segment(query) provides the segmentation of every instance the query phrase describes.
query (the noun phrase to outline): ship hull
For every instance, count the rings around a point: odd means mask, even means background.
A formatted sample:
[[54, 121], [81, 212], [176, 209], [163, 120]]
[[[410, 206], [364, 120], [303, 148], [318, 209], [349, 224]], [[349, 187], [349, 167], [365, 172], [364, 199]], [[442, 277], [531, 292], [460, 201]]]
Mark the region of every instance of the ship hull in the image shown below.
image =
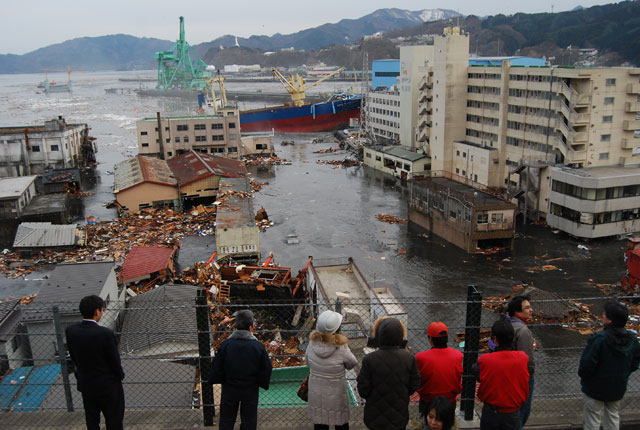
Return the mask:
[[306, 132], [329, 131], [348, 127], [351, 118], [360, 118], [361, 97], [354, 97], [349, 99], [331, 101], [313, 104], [307, 104], [299, 107], [287, 106], [270, 107], [240, 112], [240, 123], [242, 132], [261, 132], [266, 131], [285, 132]]

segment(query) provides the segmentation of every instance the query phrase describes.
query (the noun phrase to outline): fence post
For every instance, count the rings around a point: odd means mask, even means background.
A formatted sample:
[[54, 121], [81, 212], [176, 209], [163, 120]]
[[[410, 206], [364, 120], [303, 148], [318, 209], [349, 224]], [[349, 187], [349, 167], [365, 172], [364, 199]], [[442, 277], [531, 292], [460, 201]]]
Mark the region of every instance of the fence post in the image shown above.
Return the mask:
[[479, 348], [482, 300], [482, 296], [475, 285], [468, 285], [466, 314], [465, 335], [465, 343], [463, 361], [463, 369], [461, 401], [460, 408], [464, 413], [464, 419], [468, 421], [473, 419], [475, 396], [476, 379], [472, 371], [472, 366], [477, 362]]
[[55, 333], [57, 341], [57, 345], [59, 361], [63, 383], [65, 398], [68, 412], [73, 412], [74, 410], [71, 392], [68, 369], [66, 358], [66, 351], [64, 345], [64, 341], [59, 309], [58, 305], [53, 305], [52, 309]]
[[206, 290], [198, 288], [196, 300], [196, 314], [198, 335], [200, 380], [203, 408], [203, 422], [204, 426], [213, 426], [213, 418], [215, 414], [213, 387], [206, 383], [209, 373], [211, 361], [210, 355], [211, 351], [210, 343], [209, 312], [206, 297]]

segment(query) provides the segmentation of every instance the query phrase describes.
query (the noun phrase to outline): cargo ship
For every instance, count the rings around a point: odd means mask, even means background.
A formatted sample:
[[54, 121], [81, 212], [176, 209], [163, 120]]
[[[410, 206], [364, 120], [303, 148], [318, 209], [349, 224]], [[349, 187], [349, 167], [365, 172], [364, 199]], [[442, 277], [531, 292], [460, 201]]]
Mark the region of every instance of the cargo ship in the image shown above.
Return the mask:
[[330, 131], [348, 127], [351, 119], [360, 117], [361, 95], [352, 95], [336, 94], [325, 102], [296, 106], [284, 105], [244, 111], [240, 111], [240, 123], [243, 132], [260, 132], [265, 131], [286, 132], [305, 132]]
[[[283, 105], [240, 111], [240, 125], [243, 133], [252, 132], [305, 132], [330, 131], [348, 127], [352, 119], [359, 118], [362, 99], [362, 95], [341, 93], [334, 94], [327, 101], [315, 103], [305, 103], [306, 90], [342, 71], [343, 67], [324, 77], [306, 86], [303, 77], [297, 74], [286, 79], [277, 69], [273, 68], [273, 75], [280, 80], [290, 95], [291, 101]], [[227, 102], [223, 76], [219, 75], [206, 81], [208, 93], [199, 95], [199, 108], [203, 109], [208, 106], [215, 112], [219, 106], [225, 106]], [[220, 99], [216, 95], [213, 84], [217, 82], [220, 88]]]

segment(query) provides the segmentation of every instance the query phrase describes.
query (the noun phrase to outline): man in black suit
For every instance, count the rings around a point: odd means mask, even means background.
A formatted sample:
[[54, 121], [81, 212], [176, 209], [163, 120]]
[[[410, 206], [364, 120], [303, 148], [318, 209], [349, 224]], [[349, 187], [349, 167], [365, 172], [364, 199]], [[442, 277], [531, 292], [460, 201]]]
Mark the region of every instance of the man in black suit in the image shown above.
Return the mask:
[[66, 336], [68, 349], [76, 369], [77, 388], [82, 394], [85, 412], [86, 425], [88, 430], [100, 430], [100, 412], [104, 414], [107, 430], [122, 430], [124, 413], [124, 394], [122, 384], [124, 376], [114, 332], [111, 329], [97, 325], [104, 313], [104, 301], [98, 295], [85, 296], [80, 302], [79, 308], [83, 318], [82, 322], [69, 326], [66, 330]]

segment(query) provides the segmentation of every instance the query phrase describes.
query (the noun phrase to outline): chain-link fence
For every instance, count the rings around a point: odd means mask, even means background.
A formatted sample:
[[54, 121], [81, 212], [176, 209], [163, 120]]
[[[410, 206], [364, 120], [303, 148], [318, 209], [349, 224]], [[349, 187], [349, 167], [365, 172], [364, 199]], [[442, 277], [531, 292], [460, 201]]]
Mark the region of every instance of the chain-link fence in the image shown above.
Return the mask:
[[[274, 367], [270, 389], [260, 391], [259, 428], [311, 428], [306, 412], [306, 404], [295, 395], [299, 385], [308, 372], [304, 360], [304, 352], [318, 312], [330, 308], [344, 315], [341, 331], [349, 340], [350, 348], [360, 362], [368, 350], [366, 344], [376, 317], [390, 315], [402, 320], [408, 328], [408, 348], [415, 353], [429, 348], [426, 330], [431, 321], [444, 321], [449, 329], [449, 345], [464, 352], [464, 387], [458, 406], [460, 419], [476, 417], [482, 406], [475, 397], [476, 383], [468, 368], [485, 352], [490, 329], [505, 302], [483, 299], [475, 287], [469, 287], [469, 299], [457, 301], [430, 301], [422, 299], [385, 299], [382, 294], [372, 301], [351, 300], [303, 302], [282, 301], [276, 302], [217, 304], [201, 290], [194, 290], [189, 299], [139, 300], [143, 295], [128, 300], [127, 305], [108, 303], [101, 324], [113, 328], [117, 335], [125, 378], [123, 382], [126, 402], [125, 428], [170, 428], [178, 420], [181, 428], [210, 424], [219, 412], [220, 387], [200, 383], [207, 380], [212, 354], [233, 329], [226, 317], [239, 309], [251, 309], [256, 317], [255, 335], [265, 345]], [[0, 364], [3, 376], [0, 386], [0, 428], [72, 428], [71, 421], [83, 428], [83, 407], [70, 360], [66, 351], [65, 328], [81, 319], [75, 303], [34, 303], [30, 305], [18, 305], [0, 319]], [[582, 398], [577, 368], [588, 334], [601, 329], [601, 312], [606, 297], [565, 300], [532, 300], [536, 322], [530, 325], [537, 343], [534, 399], [530, 423], [540, 425], [581, 420]], [[630, 379], [621, 414], [624, 420], [637, 419], [640, 408], [640, 372], [635, 372]], [[362, 422], [362, 399], [358, 396], [355, 371], [347, 371], [351, 403], [351, 425], [356, 429]], [[632, 314], [628, 328], [638, 328], [639, 318]], [[411, 415], [417, 418], [416, 395], [412, 398]]]

